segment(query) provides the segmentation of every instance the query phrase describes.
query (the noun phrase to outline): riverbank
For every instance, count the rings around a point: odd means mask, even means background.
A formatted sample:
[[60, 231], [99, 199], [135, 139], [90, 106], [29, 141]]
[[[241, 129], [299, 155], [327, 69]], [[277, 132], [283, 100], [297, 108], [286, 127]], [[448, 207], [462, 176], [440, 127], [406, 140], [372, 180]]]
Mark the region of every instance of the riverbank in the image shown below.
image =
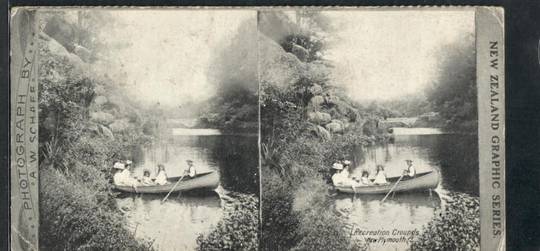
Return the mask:
[[40, 203], [40, 250], [70, 250], [81, 249], [104, 250], [153, 250], [149, 241], [135, 238], [128, 229], [122, 214], [116, 207], [112, 190], [112, 166], [114, 162], [134, 158], [132, 150], [153, 140], [154, 136], [149, 124], [156, 119], [150, 112], [141, 108], [127, 96], [116, 80], [100, 72], [92, 60], [81, 58], [68, 49], [74, 42], [75, 37], [65, 37], [61, 27], [71, 27], [65, 16], [51, 12], [42, 16], [45, 27], [44, 32], [39, 34], [40, 61], [39, 78], [39, 149]]

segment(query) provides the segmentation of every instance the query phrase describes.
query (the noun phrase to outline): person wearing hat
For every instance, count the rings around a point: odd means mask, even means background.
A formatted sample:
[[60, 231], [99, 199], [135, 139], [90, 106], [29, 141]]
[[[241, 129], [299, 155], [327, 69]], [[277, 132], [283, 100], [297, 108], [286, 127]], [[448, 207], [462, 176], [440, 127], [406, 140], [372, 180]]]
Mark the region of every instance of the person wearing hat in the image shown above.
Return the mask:
[[138, 183], [136, 179], [132, 178], [131, 173], [125, 166], [125, 164], [119, 162], [115, 162], [117, 163], [114, 163], [113, 168], [117, 170], [113, 177], [113, 181], [115, 185], [132, 186], [134, 187], [135, 191], [137, 191], [136, 187]]
[[342, 170], [343, 170], [343, 166], [341, 163], [337, 163], [337, 162], [333, 164], [332, 167], [335, 171], [335, 172], [332, 176], [332, 178], [331, 178], [334, 185], [335, 186], [343, 186], [344, 184], [344, 176]]
[[407, 165], [407, 169], [404, 170], [404, 175], [403, 179], [411, 179], [415, 177], [416, 173], [416, 171], [413, 165], [413, 161], [409, 159], [406, 160]]
[[192, 178], [196, 176], [197, 172], [192, 160], [186, 160], [186, 162], [188, 166], [189, 167], [185, 170], [184, 175], [188, 175]]
[[113, 169], [115, 169], [115, 172], [113, 176], [113, 181], [115, 185], [120, 185], [124, 183], [124, 175], [123, 171], [125, 168], [124, 164], [117, 162], [115, 162], [113, 166]]

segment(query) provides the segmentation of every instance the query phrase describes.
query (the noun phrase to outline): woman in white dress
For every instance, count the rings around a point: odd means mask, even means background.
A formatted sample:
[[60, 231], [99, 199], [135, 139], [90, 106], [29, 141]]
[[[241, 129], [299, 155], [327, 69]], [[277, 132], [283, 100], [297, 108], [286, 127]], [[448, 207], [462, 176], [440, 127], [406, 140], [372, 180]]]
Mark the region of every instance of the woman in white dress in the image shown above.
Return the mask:
[[384, 167], [381, 165], [377, 165], [376, 172], [375, 180], [373, 182], [374, 184], [379, 185], [384, 185], [388, 183], [386, 179], [387, 178], [385, 173], [384, 171]]

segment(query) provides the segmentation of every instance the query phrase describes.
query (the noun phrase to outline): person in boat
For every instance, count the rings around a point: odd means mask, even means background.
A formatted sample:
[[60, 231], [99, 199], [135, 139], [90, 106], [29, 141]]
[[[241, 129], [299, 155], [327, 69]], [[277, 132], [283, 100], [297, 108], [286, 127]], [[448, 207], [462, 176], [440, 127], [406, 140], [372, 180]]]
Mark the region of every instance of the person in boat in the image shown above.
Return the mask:
[[197, 172], [192, 160], [187, 160], [186, 162], [188, 166], [189, 167], [185, 170], [184, 175], [187, 175], [192, 178], [196, 176]]
[[354, 190], [355, 185], [356, 186], [360, 186], [358, 182], [348, 177], [349, 173], [344, 168], [343, 164], [339, 163], [334, 163], [332, 167], [332, 168], [336, 170], [336, 172], [332, 177], [332, 181], [335, 187], [336, 186], [352, 186]]
[[131, 176], [131, 174], [130, 170], [125, 167], [125, 164], [118, 162], [116, 162], [113, 166], [113, 168], [117, 170], [115, 174], [113, 176], [113, 181], [115, 185], [124, 186], [131, 186], [136, 190], [137, 185], [138, 181]]
[[407, 165], [407, 169], [404, 170], [403, 175], [403, 180], [412, 179], [416, 176], [416, 171], [414, 166], [413, 165], [413, 161], [409, 159], [406, 160]]
[[333, 164], [332, 167], [335, 171], [331, 178], [334, 185], [335, 186], [340, 186], [344, 185], [343, 182], [344, 179], [343, 178], [344, 176], [342, 170], [343, 170], [343, 166], [341, 163], [337, 163], [337, 162]]
[[386, 174], [382, 165], [377, 165], [376, 170], [376, 174], [375, 179], [373, 182], [374, 184], [379, 185], [383, 185], [388, 183], [386, 179]]
[[155, 183], [159, 185], [164, 185], [168, 183], [167, 179], [168, 177], [166, 173], [164, 165], [160, 164], [158, 164], [158, 172], [155, 179]]
[[147, 186], [152, 185], [154, 185], [154, 181], [150, 178], [151, 173], [150, 170], [146, 169], [143, 172], [143, 176], [141, 180], [141, 182], [142, 184]]
[[349, 177], [351, 172], [350, 168], [351, 162], [347, 160], [343, 160], [345, 161], [342, 161], [343, 168], [342, 172], [345, 177]]
[[369, 172], [367, 170], [363, 170], [365, 171], [362, 171], [361, 180], [360, 178], [360, 183], [365, 186], [373, 185], [373, 183], [369, 178]]
[[132, 165], [132, 161], [131, 160], [126, 160], [125, 163], [126, 170], [127, 169], [131, 172]]

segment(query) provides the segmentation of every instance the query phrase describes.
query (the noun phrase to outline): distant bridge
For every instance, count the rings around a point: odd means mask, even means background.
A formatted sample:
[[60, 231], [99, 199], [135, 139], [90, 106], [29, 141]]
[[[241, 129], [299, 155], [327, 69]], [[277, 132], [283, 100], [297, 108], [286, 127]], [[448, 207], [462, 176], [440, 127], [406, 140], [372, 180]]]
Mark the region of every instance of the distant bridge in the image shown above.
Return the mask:
[[394, 118], [388, 118], [385, 120], [380, 120], [379, 123], [379, 127], [389, 128], [394, 127], [411, 127], [415, 124], [418, 119], [418, 117], [398, 117]]

